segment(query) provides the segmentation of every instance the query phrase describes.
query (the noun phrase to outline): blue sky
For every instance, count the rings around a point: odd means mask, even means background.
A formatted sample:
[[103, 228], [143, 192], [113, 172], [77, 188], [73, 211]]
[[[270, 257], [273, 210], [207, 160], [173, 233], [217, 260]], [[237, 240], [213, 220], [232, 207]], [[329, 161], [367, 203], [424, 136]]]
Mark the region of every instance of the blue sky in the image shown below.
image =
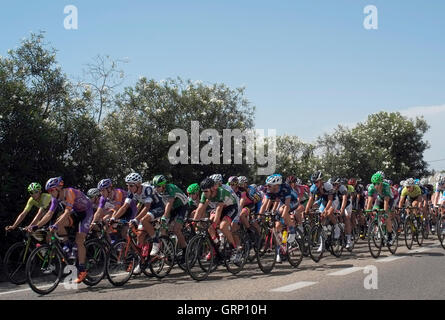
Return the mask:
[[[20, 0], [3, 4], [0, 14], [1, 40], [0, 55], [4, 55], [31, 31], [46, 30], [46, 39], [58, 50], [58, 61], [68, 76], [80, 76], [84, 64], [97, 54], [108, 54], [116, 58], [128, 57], [129, 63], [125, 65], [126, 85], [133, 85], [141, 75], [159, 80], [178, 76], [211, 83], [223, 82], [233, 87], [246, 86], [246, 97], [257, 107], [256, 128], [275, 128], [279, 134], [294, 134], [306, 141], [312, 141], [318, 136], [335, 128], [339, 123], [351, 125], [366, 118], [368, 114], [382, 110], [400, 111], [409, 116], [424, 115], [432, 127], [426, 136], [432, 146], [425, 154], [425, 160], [445, 159], [445, 143], [441, 128], [445, 118], [445, 2], [439, 1], [349, 0], [323, 1], [235, 1], [231, 0], [201, 1], [50, 1], [46, 0], [32, 1]], [[65, 4], [78, 7], [79, 30], [65, 30], [63, 26]], [[363, 8], [368, 5], [375, 5], [378, 10], [378, 30], [365, 30]], [[432, 168], [445, 170], [445, 161], [430, 162]]]

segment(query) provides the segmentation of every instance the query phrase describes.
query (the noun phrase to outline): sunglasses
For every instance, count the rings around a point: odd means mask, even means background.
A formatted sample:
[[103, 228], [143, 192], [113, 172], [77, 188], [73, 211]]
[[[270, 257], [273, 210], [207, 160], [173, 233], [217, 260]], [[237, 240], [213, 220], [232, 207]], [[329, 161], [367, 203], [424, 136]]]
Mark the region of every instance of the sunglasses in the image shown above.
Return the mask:
[[207, 193], [211, 191], [210, 189], [206, 190], [201, 190], [202, 192]]
[[137, 186], [134, 184], [127, 184], [127, 187], [131, 188], [132, 187]]
[[32, 195], [39, 193], [41, 191], [30, 191], [29, 194]]

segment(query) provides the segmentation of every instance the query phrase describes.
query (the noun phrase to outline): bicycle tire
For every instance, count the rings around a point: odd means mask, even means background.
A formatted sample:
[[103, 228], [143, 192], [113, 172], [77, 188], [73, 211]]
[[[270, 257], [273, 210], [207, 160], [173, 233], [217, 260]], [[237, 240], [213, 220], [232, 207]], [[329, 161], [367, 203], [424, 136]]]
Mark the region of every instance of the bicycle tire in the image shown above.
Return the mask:
[[103, 243], [97, 239], [92, 239], [85, 242], [86, 256], [86, 270], [88, 271], [87, 276], [83, 282], [85, 284], [89, 286], [95, 286], [104, 278], [106, 274], [106, 270], [107, 256]]
[[[212, 251], [213, 247], [208, 236], [197, 235], [189, 241], [187, 246], [186, 253], [186, 261], [187, 271], [192, 278], [197, 281], [201, 281], [206, 280], [211, 270], [215, 257], [215, 252]], [[208, 264], [205, 268], [204, 265], [200, 260], [205, 254]], [[207, 260], [208, 254], [210, 253], [209, 260]], [[198, 266], [195, 266], [197, 262]]]
[[[27, 279], [26, 274], [26, 262], [27, 260], [25, 254], [26, 246], [26, 242], [21, 241], [13, 244], [6, 252], [3, 262], [3, 266], [4, 272], [11, 283], [19, 285], [26, 283]], [[31, 251], [28, 248], [28, 256]]]
[[[320, 261], [323, 256], [325, 249], [326, 251], [325, 238], [322, 227], [323, 226], [319, 225], [318, 226], [314, 226], [311, 230], [309, 241], [310, 241], [309, 250], [310, 255], [312, 260], [317, 263]], [[322, 249], [320, 253], [318, 250], [321, 245]], [[320, 239], [321, 236], [321, 241]]]
[[162, 236], [158, 238], [160, 242], [160, 247], [158, 255], [161, 259], [155, 261], [155, 263], [151, 262], [149, 265], [152, 274], [156, 277], [161, 279], [168, 275], [172, 269], [174, 265], [175, 261], [175, 249], [173, 241], [167, 236]]
[[411, 250], [412, 248], [415, 236], [414, 227], [411, 217], [407, 217], [405, 221], [404, 229], [404, 233], [405, 243], [408, 249]]
[[261, 230], [261, 234], [258, 241], [256, 254], [257, 256], [257, 262], [259, 267], [263, 273], [267, 274], [271, 272], [275, 266], [276, 260], [277, 245], [276, 240], [273, 234], [273, 230], [267, 227], [263, 226]]
[[304, 238], [300, 230], [296, 229], [295, 241], [291, 243], [287, 242], [287, 249], [286, 247], [287, 252], [288, 260], [291, 266], [295, 268], [297, 268], [301, 263], [303, 259], [303, 245], [302, 243]]
[[110, 249], [109, 253], [107, 257], [106, 270], [106, 274], [109, 282], [115, 286], [123, 286], [131, 277], [133, 273], [137, 259], [129, 248], [129, 252], [125, 252], [127, 243], [124, 239], [113, 244]]
[[383, 243], [383, 238], [381, 234], [380, 229], [377, 222], [373, 221], [370, 226], [368, 230], [368, 247], [372, 257], [377, 259], [380, 255], [382, 249]]
[[[27, 261], [26, 266], [27, 282], [31, 289], [38, 294], [45, 295], [50, 293], [56, 289], [62, 278], [63, 267], [62, 258], [58, 251], [46, 244], [34, 249], [31, 253]], [[48, 278], [47, 282], [51, 283], [50, 285], [46, 284], [40, 285], [38, 280], [42, 277]]]

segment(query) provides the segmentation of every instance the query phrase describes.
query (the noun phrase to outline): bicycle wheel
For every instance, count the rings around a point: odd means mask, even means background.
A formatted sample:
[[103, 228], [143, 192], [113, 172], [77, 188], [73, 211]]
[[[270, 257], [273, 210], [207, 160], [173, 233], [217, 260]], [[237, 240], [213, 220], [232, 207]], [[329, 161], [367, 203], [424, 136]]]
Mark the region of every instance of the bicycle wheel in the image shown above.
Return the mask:
[[125, 240], [117, 242], [111, 247], [107, 258], [106, 267], [106, 274], [109, 281], [115, 286], [122, 286], [130, 279], [132, 275], [137, 261], [136, 257], [133, 252], [129, 248], [128, 253], [126, 249], [127, 244]]
[[388, 249], [393, 255], [396, 253], [398, 246], [398, 234], [397, 230], [398, 226], [396, 221], [394, 218], [392, 221], [392, 240], [390, 244], [388, 241], [387, 245]]
[[160, 247], [157, 256], [153, 258], [149, 265], [151, 272], [155, 277], [159, 278], [163, 278], [169, 274], [173, 267], [175, 262], [175, 249], [173, 241], [167, 236], [160, 236], [159, 239]]
[[310, 236], [309, 251], [311, 257], [314, 262], [319, 262], [321, 259], [326, 249], [325, 246], [325, 239], [323, 233], [323, 229], [321, 225], [317, 225], [319, 226], [314, 226], [311, 230]]
[[238, 274], [243, 268], [247, 260], [250, 248], [250, 243], [243, 233], [240, 238], [241, 249], [232, 249], [232, 248], [227, 240], [225, 241], [224, 246], [223, 254], [224, 260], [224, 264], [229, 272], [233, 274]]
[[443, 249], [444, 248], [445, 250], [445, 240], [444, 242], [445, 234], [445, 219], [443, 216], [439, 216], [441, 217], [437, 219], [437, 224], [436, 222], [437, 227], [436, 227], [438, 239]]
[[273, 269], [275, 265], [276, 261], [277, 244], [272, 229], [266, 227], [262, 227], [260, 236], [257, 245], [256, 255], [259, 268], [261, 269], [263, 273], [270, 273]]
[[55, 290], [62, 278], [63, 267], [62, 258], [56, 249], [45, 244], [32, 251], [26, 264], [26, 274], [28, 283], [31, 289], [35, 292], [43, 295], [48, 294], [54, 290]]
[[8, 278], [10, 282], [18, 285], [26, 283], [26, 261], [27, 257], [31, 251], [30, 249], [26, 247], [26, 242], [17, 242], [12, 245], [7, 251], [5, 255], [3, 263], [4, 271]]
[[430, 218], [426, 218], [428, 219], [424, 219], [422, 225], [423, 223], [423, 237], [424, 239], [428, 239], [429, 238], [429, 234], [431, 229], [431, 223]]
[[295, 239], [292, 243], [288, 242], [287, 243], [287, 253], [289, 262], [291, 266], [295, 268], [299, 266], [303, 258], [303, 236], [300, 230], [296, 228], [296, 235]]
[[83, 282], [84, 283], [89, 286], [93, 286], [98, 284], [105, 276], [106, 265], [107, 259], [107, 255], [105, 249], [103, 245], [100, 241], [96, 239], [92, 239], [85, 242], [86, 256], [86, 264], [87, 276]]
[[383, 238], [379, 228], [378, 223], [375, 221], [371, 223], [371, 224], [368, 231], [368, 244], [369, 250], [373, 258], [378, 258], [381, 252], [383, 243]]
[[192, 278], [197, 281], [201, 281], [206, 279], [210, 272], [213, 265], [216, 253], [212, 245], [208, 236], [198, 235], [192, 238], [187, 246], [186, 253], [186, 261], [187, 271]]
[[329, 242], [330, 244], [330, 251], [334, 256], [338, 258], [341, 257], [344, 248], [346, 244], [345, 236], [343, 227], [339, 224], [340, 232], [339, 238], [337, 239], [334, 238], [334, 232], [331, 233]]
[[405, 221], [404, 229], [404, 233], [405, 243], [408, 249], [411, 250], [415, 236], [414, 227], [411, 217], [407, 217]]
[[424, 231], [425, 227], [423, 222], [420, 218], [416, 218], [417, 222], [416, 235], [416, 240], [419, 246], [422, 246], [424, 239]]

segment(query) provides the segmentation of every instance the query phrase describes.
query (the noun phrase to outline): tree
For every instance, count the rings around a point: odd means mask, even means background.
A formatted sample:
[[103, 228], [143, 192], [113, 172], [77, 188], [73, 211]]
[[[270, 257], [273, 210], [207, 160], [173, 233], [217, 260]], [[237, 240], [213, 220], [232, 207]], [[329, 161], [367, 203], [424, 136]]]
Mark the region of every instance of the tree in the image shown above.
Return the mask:
[[79, 83], [80, 88], [85, 89], [84, 94], [87, 97], [93, 102], [94, 107], [93, 109], [95, 113], [98, 113], [97, 123], [100, 123], [103, 111], [109, 110], [113, 105], [114, 90], [122, 84], [124, 80], [124, 71], [118, 67], [119, 65], [127, 61], [120, 59], [113, 60], [109, 55], [101, 56], [103, 55], [97, 55], [93, 60], [95, 62], [87, 64], [87, 68], [84, 72], [84, 77], [87, 78]]
[[322, 164], [325, 171], [336, 175], [358, 177], [368, 182], [373, 173], [380, 170], [384, 171], [386, 176], [392, 180], [399, 181], [407, 177], [419, 177], [428, 175], [427, 164], [423, 159], [423, 153], [430, 145], [422, 139], [429, 126], [423, 118], [409, 119], [396, 112], [389, 113], [384, 111], [369, 115], [367, 121], [360, 123], [352, 129], [348, 129], [341, 126], [331, 135], [325, 135], [318, 140], [318, 144], [325, 151]]
[[[185, 81], [179, 78], [175, 80], [171, 79], [159, 82], [141, 78], [134, 87], [127, 87], [123, 94], [118, 95], [116, 100], [117, 108], [104, 119], [103, 124], [104, 129], [120, 158], [119, 167], [117, 171], [119, 181], [132, 170], [137, 170], [143, 175], [144, 179], [150, 179], [156, 174], [161, 173], [175, 178], [175, 182], [184, 186], [193, 181], [197, 181], [208, 175], [218, 172], [225, 175], [240, 174], [249, 170], [249, 165], [209, 165], [185, 164], [171, 165], [168, 159], [168, 150], [174, 143], [168, 140], [169, 132], [174, 129], [182, 129], [188, 132], [189, 148], [191, 141], [190, 133], [191, 129], [191, 121], [199, 121], [201, 131], [206, 128], [215, 128], [221, 135], [224, 128], [245, 130], [253, 127], [253, 121], [254, 109], [244, 97], [244, 89], [240, 88], [233, 90], [222, 84], [205, 85], [200, 82]], [[201, 142], [200, 147], [207, 143]]]

